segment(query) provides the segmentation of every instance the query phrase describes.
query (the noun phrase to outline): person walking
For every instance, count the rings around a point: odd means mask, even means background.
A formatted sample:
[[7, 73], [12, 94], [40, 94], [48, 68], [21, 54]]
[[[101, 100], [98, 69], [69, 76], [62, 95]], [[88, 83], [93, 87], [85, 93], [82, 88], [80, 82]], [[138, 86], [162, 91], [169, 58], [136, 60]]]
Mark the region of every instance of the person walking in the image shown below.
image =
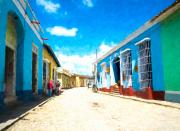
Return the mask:
[[88, 90], [90, 87], [90, 83], [88, 81], [88, 85], [87, 83], [88, 86]]
[[60, 86], [61, 84], [58, 80], [56, 83], [56, 95], [59, 95], [60, 93]]
[[48, 87], [48, 96], [51, 97], [52, 95], [53, 85], [53, 81], [51, 80], [49, 80]]

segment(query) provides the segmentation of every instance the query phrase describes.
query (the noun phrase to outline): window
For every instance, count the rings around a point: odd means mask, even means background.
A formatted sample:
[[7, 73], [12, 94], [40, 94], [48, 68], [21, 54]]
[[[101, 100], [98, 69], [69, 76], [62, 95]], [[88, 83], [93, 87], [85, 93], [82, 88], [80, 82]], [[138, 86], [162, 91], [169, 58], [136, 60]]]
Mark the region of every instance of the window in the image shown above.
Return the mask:
[[121, 53], [122, 63], [122, 77], [123, 81], [128, 81], [128, 83], [131, 79], [132, 73], [132, 65], [131, 58], [132, 60], [131, 55], [131, 51], [132, 50], [128, 49], [126, 50]]
[[146, 39], [142, 41], [135, 45], [139, 46], [138, 47], [138, 72], [139, 76], [140, 88], [152, 87], [152, 69], [151, 58], [151, 54], [150, 39], [147, 39], [146, 37]]
[[53, 67], [53, 74], [52, 77], [54, 81], [55, 79], [55, 69]]

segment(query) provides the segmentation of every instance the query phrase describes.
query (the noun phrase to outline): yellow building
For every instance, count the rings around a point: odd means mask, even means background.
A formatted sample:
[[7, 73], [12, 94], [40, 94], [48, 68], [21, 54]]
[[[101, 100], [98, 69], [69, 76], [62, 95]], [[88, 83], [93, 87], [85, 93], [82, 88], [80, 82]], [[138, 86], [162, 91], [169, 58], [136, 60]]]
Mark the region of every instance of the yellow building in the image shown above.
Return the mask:
[[49, 80], [52, 80], [54, 82], [54, 86], [57, 80], [57, 68], [61, 66], [57, 58], [52, 49], [49, 45], [45, 44], [43, 44], [43, 93], [46, 94], [47, 94], [47, 85]]
[[87, 87], [87, 84], [90, 77], [88, 76], [76, 74], [73, 74], [71, 77], [71, 87]]
[[62, 69], [58, 69], [57, 73], [58, 71], [58, 81], [61, 83], [61, 87], [64, 88], [71, 88], [71, 74], [68, 70]]
[[71, 75], [71, 81], [70, 84], [71, 82], [71, 87], [76, 87], [76, 77], [73, 73], [73, 75]]

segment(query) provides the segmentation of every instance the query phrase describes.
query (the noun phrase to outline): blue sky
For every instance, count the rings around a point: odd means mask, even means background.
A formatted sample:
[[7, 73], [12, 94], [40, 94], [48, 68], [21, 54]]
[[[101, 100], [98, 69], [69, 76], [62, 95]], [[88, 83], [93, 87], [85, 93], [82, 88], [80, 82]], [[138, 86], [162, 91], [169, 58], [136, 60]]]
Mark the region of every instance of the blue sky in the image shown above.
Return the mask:
[[33, 1], [28, 0], [31, 5], [44, 30], [44, 37], [50, 39], [46, 42], [51, 45], [61, 63], [63, 67], [70, 70], [71, 72], [91, 75], [92, 63], [95, 58], [95, 50], [98, 49], [98, 56], [100, 56], [116, 45], [139, 27], [156, 15], [165, 8], [172, 4], [176, 0], [31, 0]]

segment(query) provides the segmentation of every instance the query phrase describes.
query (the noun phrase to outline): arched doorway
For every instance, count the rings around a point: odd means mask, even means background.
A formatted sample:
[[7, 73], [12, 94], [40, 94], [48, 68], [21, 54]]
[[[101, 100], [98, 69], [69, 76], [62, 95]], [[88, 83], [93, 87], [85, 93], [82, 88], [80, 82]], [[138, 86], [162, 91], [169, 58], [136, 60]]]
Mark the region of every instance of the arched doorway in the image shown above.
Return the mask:
[[19, 51], [20, 50], [18, 47], [22, 41], [23, 40], [22, 36], [23, 38], [24, 33], [22, 29], [22, 26], [18, 17], [15, 13], [11, 12], [9, 12], [7, 18], [6, 38], [5, 58], [5, 71], [4, 75], [5, 83], [4, 92], [5, 96], [4, 103], [7, 104], [12, 102], [16, 100], [16, 89], [17, 77], [19, 78], [20, 74], [17, 75], [19, 68], [23, 69], [20, 67], [17, 68], [17, 64], [19, 60], [19, 57], [16, 56], [20, 56]]

